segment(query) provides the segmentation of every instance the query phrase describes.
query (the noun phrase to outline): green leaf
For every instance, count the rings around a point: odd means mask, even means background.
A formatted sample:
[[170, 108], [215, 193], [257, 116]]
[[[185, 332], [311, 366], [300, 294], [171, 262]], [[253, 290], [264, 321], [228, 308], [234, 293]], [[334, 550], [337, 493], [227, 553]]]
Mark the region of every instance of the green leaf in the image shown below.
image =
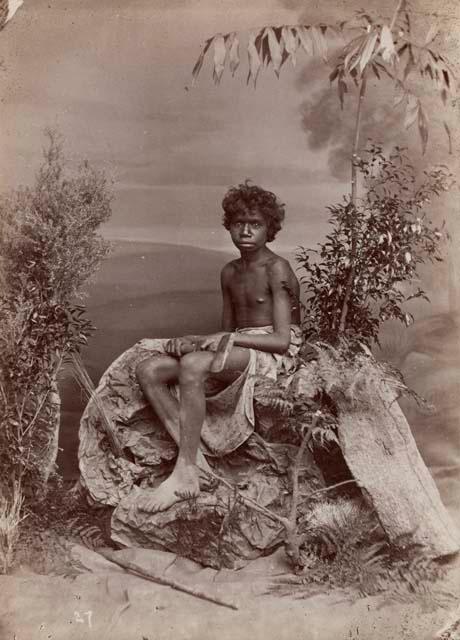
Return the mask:
[[[350, 70], [350, 64], [354, 58], [358, 55], [363, 46], [366, 39], [366, 35], [358, 37], [354, 40], [346, 47], [344, 51], [347, 52], [344, 59], [343, 66], [346, 73]], [[356, 60], [355, 64], [358, 62]]]
[[448, 138], [449, 150], [449, 154], [452, 154], [452, 137], [450, 129], [447, 123], [444, 120], [443, 126]]
[[299, 40], [294, 28], [283, 26], [282, 29], [282, 38], [284, 42], [285, 51], [291, 58], [292, 65], [295, 67], [296, 65], [296, 54], [298, 46]]
[[206, 41], [201, 53], [192, 71], [192, 75], [193, 79], [192, 84], [196, 83], [196, 79], [201, 70], [203, 64], [204, 58], [212, 42], [213, 38], [211, 38]]
[[261, 61], [255, 45], [256, 32], [252, 32], [249, 37], [248, 48], [248, 55], [249, 71], [247, 81], [248, 84], [252, 77], [255, 88], [261, 65]]
[[270, 51], [268, 41], [268, 37], [265, 33], [265, 31], [262, 32], [263, 36], [261, 39], [261, 59], [263, 64], [268, 65], [270, 61]]
[[413, 51], [412, 46], [408, 45], [407, 51], [408, 53], [408, 58], [406, 66], [405, 65], [403, 76], [405, 81], [407, 79], [409, 75], [416, 66], [415, 61], [415, 59]]
[[328, 61], [327, 52], [327, 43], [320, 29], [312, 25], [311, 30], [311, 35], [314, 46], [314, 49], [317, 55], [318, 55], [326, 62]]
[[338, 81], [338, 91], [341, 107], [343, 110], [344, 104], [344, 97], [347, 92], [348, 92], [348, 88], [346, 83], [341, 77]]
[[404, 316], [404, 322], [408, 328], [412, 323], [413, 325], [414, 319], [413, 315], [409, 313], [405, 313]]
[[332, 71], [329, 76], [329, 80], [331, 83], [338, 77], [339, 73], [339, 66], [336, 66]]
[[[23, 4], [23, 0], [9, 0], [9, 2], [5, 3], [7, 7], [7, 12], [6, 16], [4, 20], [0, 21], [0, 31], [6, 24], [6, 23], [10, 21], [16, 12]], [[5, 10], [5, 7], [2, 7], [3, 11]]]
[[389, 63], [393, 63], [397, 58], [397, 54], [395, 48], [391, 31], [387, 25], [383, 25], [381, 30], [380, 39], [380, 46], [379, 51], [381, 52], [382, 58], [385, 62]]
[[265, 32], [265, 30], [261, 30], [257, 35], [255, 39], [255, 46], [259, 56], [263, 63], [262, 44], [262, 40], [264, 36]]
[[224, 70], [227, 51], [225, 44], [225, 40], [223, 34], [218, 34], [213, 38], [214, 44], [214, 61], [213, 78], [215, 83], [219, 84]]
[[265, 31], [268, 37], [268, 42], [270, 51], [271, 61], [274, 70], [276, 75], [279, 76], [279, 72], [281, 67], [282, 59], [282, 47], [281, 42], [279, 42], [273, 28], [267, 27]]
[[372, 56], [374, 52], [375, 45], [378, 38], [378, 34], [371, 32], [366, 40], [363, 50], [359, 58], [359, 69], [361, 75], [364, 70]]
[[400, 105], [404, 100], [406, 97], [407, 99], [407, 93], [402, 83], [398, 82], [396, 86], [396, 91], [395, 96], [393, 102], [393, 106], [396, 107]]
[[425, 153], [428, 140], [428, 120], [426, 115], [423, 109], [421, 104], [419, 104], [418, 117], [418, 127], [422, 145], [422, 152]]
[[239, 50], [239, 40], [236, 33], [234, 32], [230, 34], [229, 39], [228, 48], [229, 46], [229, 66], [233, 77], [240, 63]]
[[313, 56], [314, 54], [313, 42], [310, 33], [310, 28], [306, 26], [301, 26], [296, 29], [299, 37], [300, 42], [304, 50], [309, 56]]
[[446, 68], [442, 69], [442, 74], [445, 84], [448, 89], [450, 89], [450, 79], [448, 71]]
[[406, 113], [403, 127], [404, 126], [407, 130], [415, 122], [418, 116], [419, 108], [420, 104], [418, 99], [410, 93], [407, 100]]
[[437, 26], [433, 23], [432, 23], [427, 34], [425, 39], [424, 46], [426, 46], [429, 44], [434, 41], [437, 36], [439, 31]]
[[380, 74], [378, 70], [378, 68], [376, 64], [372, 64], [372, 69], [374, 73], [378, 80], [382, 79], [381, 78]]

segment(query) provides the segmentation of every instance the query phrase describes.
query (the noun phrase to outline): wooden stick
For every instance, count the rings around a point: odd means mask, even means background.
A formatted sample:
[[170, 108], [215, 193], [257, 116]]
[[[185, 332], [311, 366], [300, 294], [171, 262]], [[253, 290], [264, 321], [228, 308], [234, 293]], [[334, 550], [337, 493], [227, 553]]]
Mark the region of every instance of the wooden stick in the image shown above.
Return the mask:
[[234, 492], [236, 491], [237, 494], [246, 505], [252, 508], [256, 511], [281, 524], [284, 526], [289, 522], [287, 518], [281, 516], [259, 504], [256, 500], [244, 495], [238, 490], [237, 486], [231, 483], [225, 479], [219, 476], [212, 471], [204, 470], [203, 471]]
[[314, 495], [332, 490], [343, 485], [353, 483], [357, 485], [358, 486], [360, 486], [357, 480], [353, 479], [349, 479], [349, 480], [342, 481], [332, 485], [322, 488], [313, 491], [307, 494], [299, 494], [303, 497], [306, 498], [310, 498]]
[[292, 483], [292, 498], [289, 519], [292, 528], [295, 528], [297, 517], [297, 511], [300, 494], [299, 489], [299, 477], [302, 460], [306, 447], [311, 438], [314, 429], [318, 421], [318, 416], [314, 415], [312, 422], [303, 438], [303, 439], [297, 453], [294, 465]]
[[217, 596], [212, 595], [180, 583], [176, 581], [149, 571], [142, 569], [130, 561], [118, 559], [115, 551], [107, 550], [99, 550], [98, 553], [111, 562], [116, 564], [124, 569], [128, 572], [150, 581], [175, 589], [196, 597], [234, 610], [238, 610], [238, 606], [232, 602], [227, 601]]

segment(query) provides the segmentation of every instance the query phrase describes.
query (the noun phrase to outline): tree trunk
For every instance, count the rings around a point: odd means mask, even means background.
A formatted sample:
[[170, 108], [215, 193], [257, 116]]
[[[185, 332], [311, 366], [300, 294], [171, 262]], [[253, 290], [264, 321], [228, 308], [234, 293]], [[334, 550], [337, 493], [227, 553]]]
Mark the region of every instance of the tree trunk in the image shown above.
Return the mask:
[[56, 468], [56, 463], [58, 452], [59, 431], [60, 427], [61, 401], [56, 377], [54, 377], [48, 397], [47, 402], [49, 409], [49, 418], [47, 438], [47, 443], [43, 458], [41, 473], [41, 477], [44, 484], [46, 484], [50, 476]]
[[407, 422], [392, 392], [383, 383], [366, 403], [360, 402], [352, 406], [341, 397], [335, 398], [340, 410], [338, 432], [341, 449], [345, 460], [353, 476], [359, 484], [364, 494], [371, 502], [390, 540], [397, 543], [401, 536], [411, 535], [411, 541], [425, 545], [436, 557], [457, 553], [460, 547], [460, 535], [441, 501], [440, 495], [432, 477], [421, 457]]

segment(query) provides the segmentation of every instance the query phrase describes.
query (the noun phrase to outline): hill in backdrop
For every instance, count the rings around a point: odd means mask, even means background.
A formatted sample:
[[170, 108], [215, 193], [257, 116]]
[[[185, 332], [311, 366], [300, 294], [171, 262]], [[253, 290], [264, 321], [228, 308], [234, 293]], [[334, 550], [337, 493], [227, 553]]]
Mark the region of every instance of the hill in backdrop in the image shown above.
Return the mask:
[[111, 362], [128, 347], [143, 337], [167, 337], [192, 333], [204, 333], [219, 330], [221, 309], [220, 294], [220, 270], [232, 256], [226, 253], [193, 247], [155, 243], [117, 242], [112, 254], [103, 264], [89, 288], [86, 304], [89, 316], [97, 329], [84, 353], [84, 359], [93, 377], [97, 380]]

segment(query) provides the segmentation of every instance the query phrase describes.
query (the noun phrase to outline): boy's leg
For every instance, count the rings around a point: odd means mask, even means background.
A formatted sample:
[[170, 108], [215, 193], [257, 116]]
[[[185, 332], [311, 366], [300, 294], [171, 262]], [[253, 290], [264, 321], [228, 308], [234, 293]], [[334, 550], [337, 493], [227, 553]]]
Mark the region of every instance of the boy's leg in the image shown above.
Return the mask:
[[[174, 470], [169, 478], [165, 481], [154, 491], [148, 494], [142, 505], [145, 510], [154, 512], [168, 509], [177, 501], [199, 495], [197, 460], [201, 431], [206, 413], [205, 386], [205, 381], [215, 354], [211, 352], [202, 351], [185, 355], [180, 360], [179, 382], [180, 388], [180, 438], [179, 453]], [[243, 348], [235, 347], [230, 353], [225, 366], [225, 371], [244, 371], [249, 361], [249, 350]]]
[[177, 380], [179, 375], [179, 361], [171, 356], [166, 356], [160, 355], [147, 358], [139, 363], [136, 369], [136, 375], [140, 386], [144, 394], [168, 432], [176, 443], [179, 446], [179, 436], [178, 403], [169, 392], [166, 385]]
[[[170, 356], [161, 355], [148, 358], [139, 363], [136, 369], [136, 375], [142, 390], [160, 420], [179, 448], [180, 442], [180, 432], [179, 403], [171, 394], [166, 385], [177, 381], [179, 377], [180, 361]], [[197, 451], [197, 465], [204, 470], [209, 470], [209, 466], [201, 450]]]

